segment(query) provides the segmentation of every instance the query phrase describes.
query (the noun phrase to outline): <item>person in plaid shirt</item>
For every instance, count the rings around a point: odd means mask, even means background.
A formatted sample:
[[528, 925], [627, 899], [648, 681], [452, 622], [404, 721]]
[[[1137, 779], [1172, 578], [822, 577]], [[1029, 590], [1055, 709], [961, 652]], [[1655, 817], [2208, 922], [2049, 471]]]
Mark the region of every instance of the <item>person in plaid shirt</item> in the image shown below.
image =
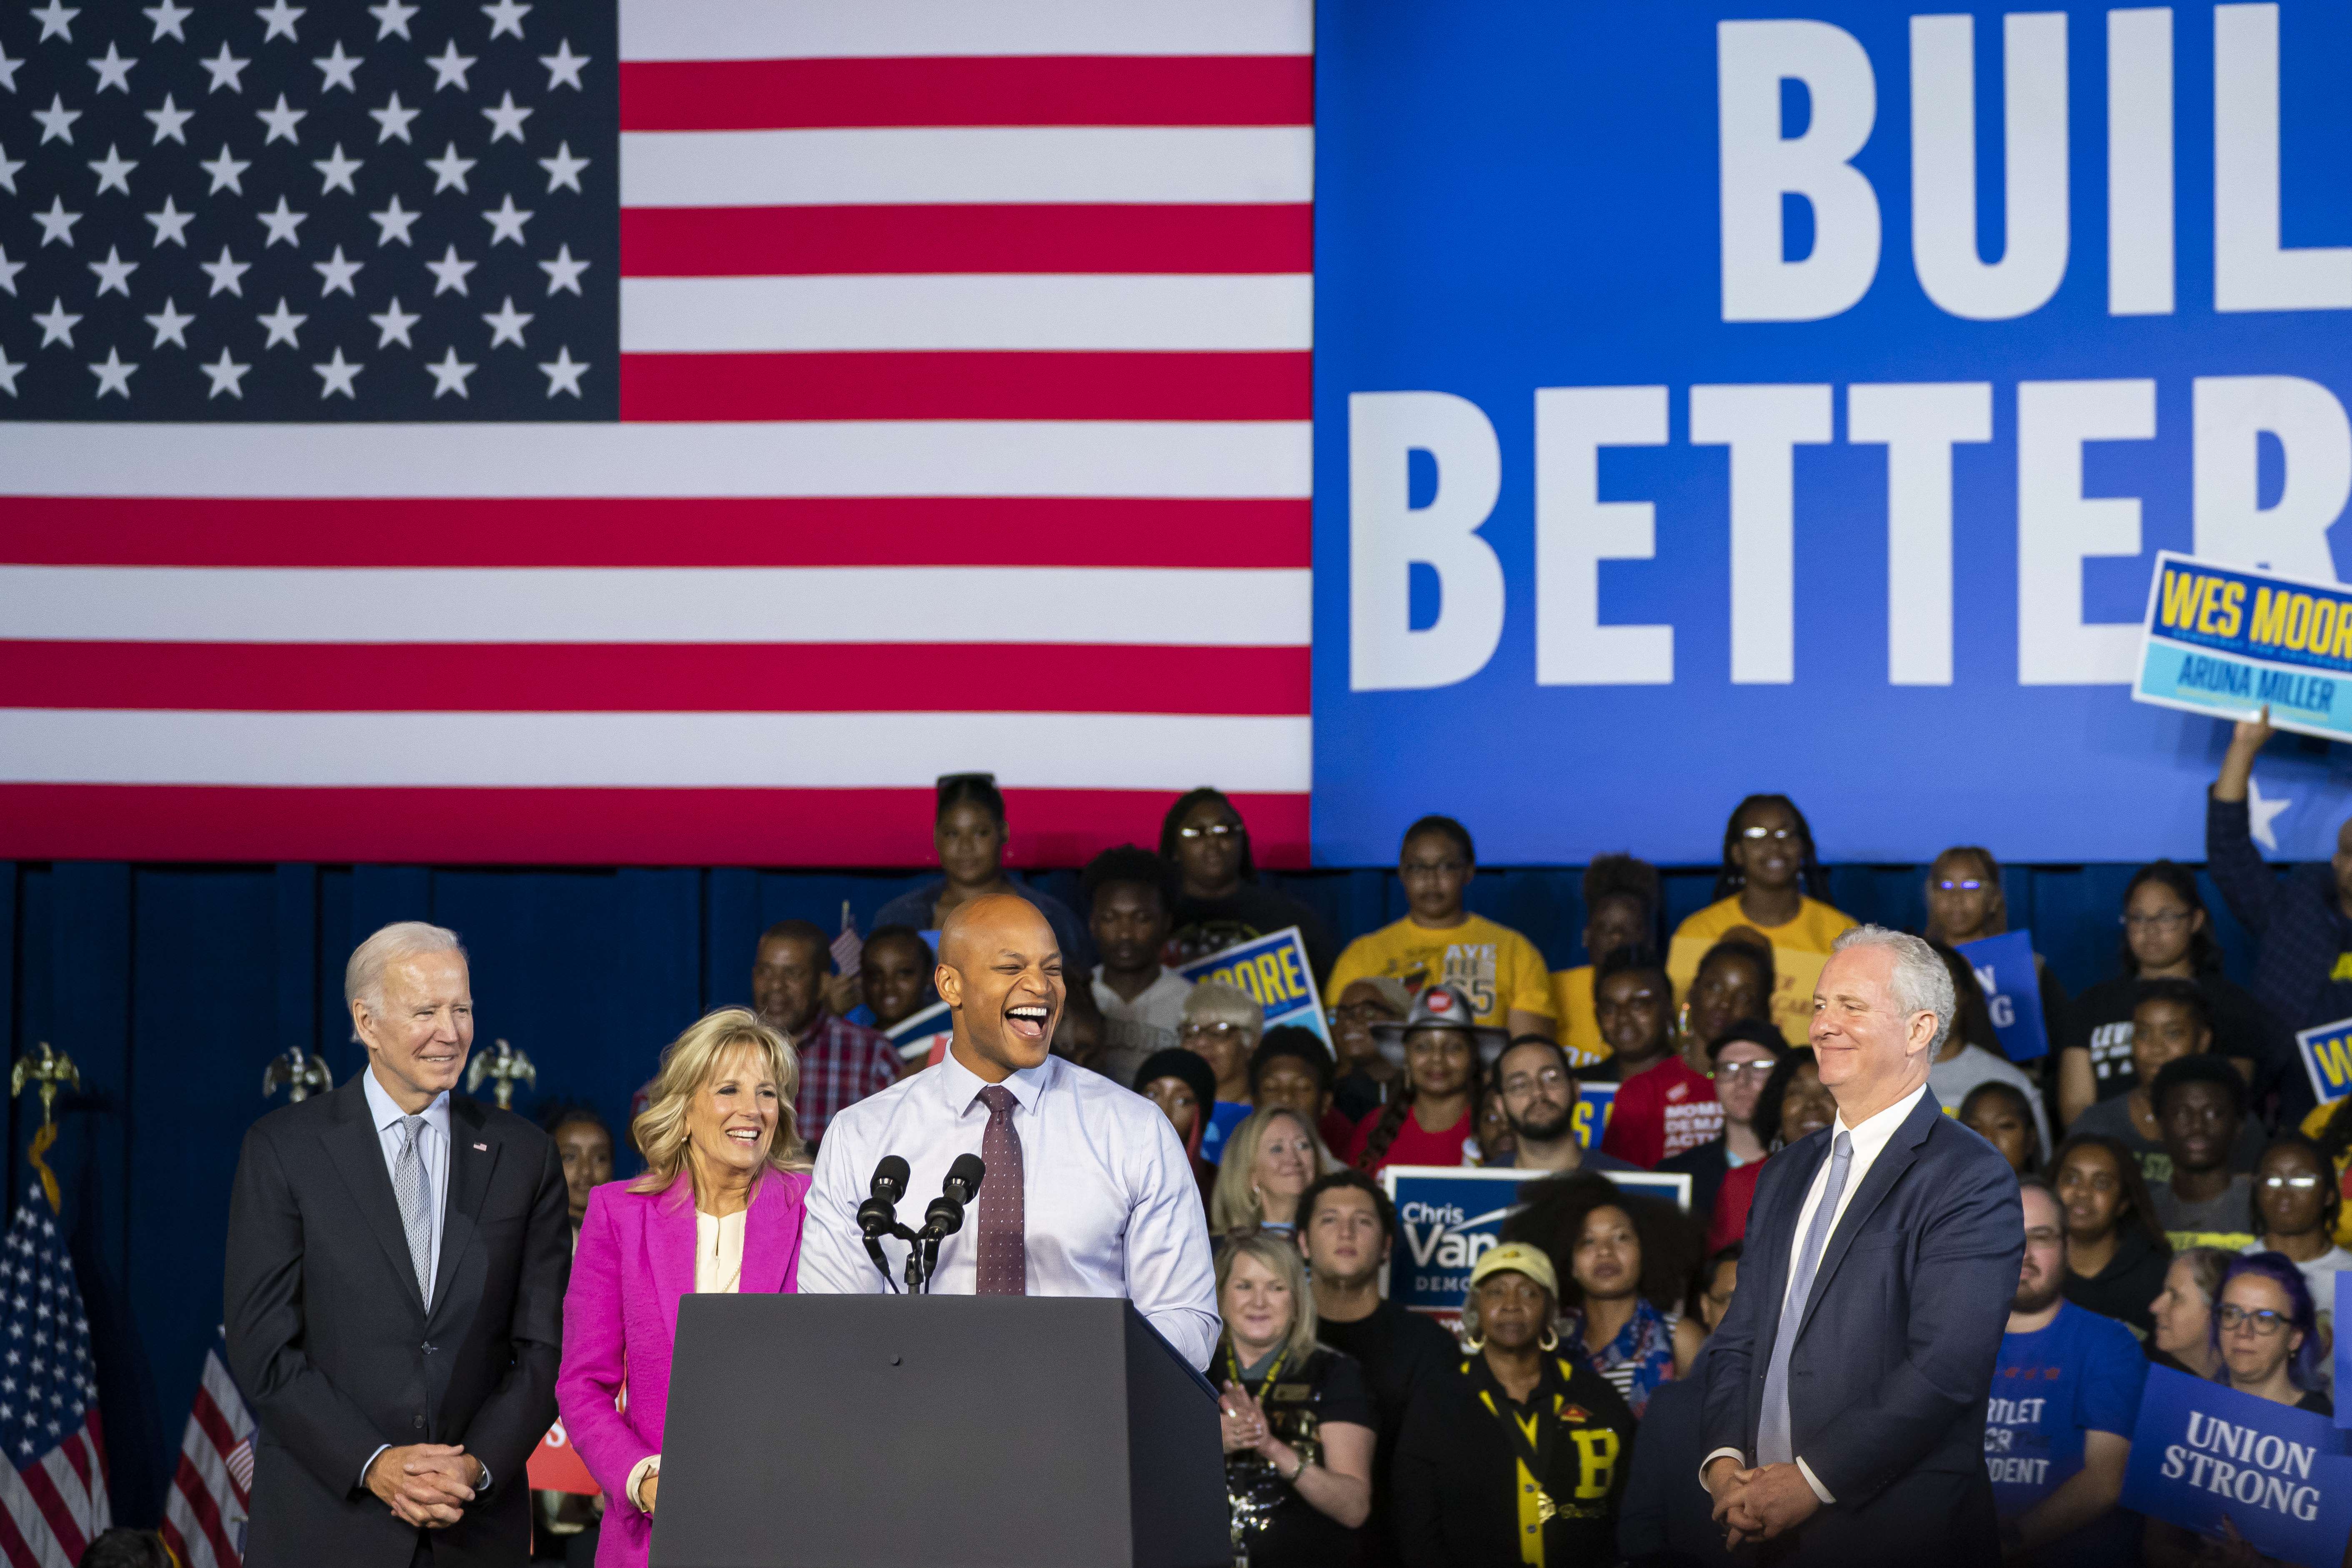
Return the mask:
[[842, 1019], [825, 1005], [824, 986], [833, 963], [829, 939], [819, 927], [806, 921], [788, 920], [771, 926], [759, 940], [752, 975], [753, 1006], [761, 1020], [785, 1035], [799, 1057], [800, 1082], [793, 1107], [809, 1147], [815, 1148], [833, 1117], [846, 1107], [897, 1082], [900, 1064], [897, 1050], [880, 1032]]

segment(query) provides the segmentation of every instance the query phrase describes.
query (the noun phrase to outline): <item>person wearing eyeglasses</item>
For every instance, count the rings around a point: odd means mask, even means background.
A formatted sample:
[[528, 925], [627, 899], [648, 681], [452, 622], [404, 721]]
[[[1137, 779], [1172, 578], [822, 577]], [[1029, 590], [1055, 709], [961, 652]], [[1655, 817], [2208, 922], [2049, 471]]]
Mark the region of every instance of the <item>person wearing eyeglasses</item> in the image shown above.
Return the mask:
[[[2224, 1273], [2210, 1331], [2217, 1381], [2240, 1392], [2316, 1415], [2333, 1416], [2333, 1402], [2320, 1388], [2318, 1337], [2311, 1297], [2295, 1265], [2277, 1253], [2263, 1252], [2233, 1260]], [[2235, 1552], [2224, 1552], [2185, 1528], [2150, 1517], [2144, 1535], [2145, 1561], [2152, 1568], [2199, 1568], [2210, 1562], [2247, 1563], [2265, 1561], [2241, 1545]]]
[[1327, 1012], [1335, 1058], [1334, 1111], [1352, 1123], [1377, 1110], [1402, 1088], [1403, 1068], [1383, 1052], [1374, 1031], [1381, 1026], [1401, 1023], [1412, 1011], [1412, 995], [1402, 981], [1391, 976], [1368, 976], [1351, 981]]
[[1710, 1222], [1717, 1199], [1728, 1173], [1765, 1159], [1768, 1152], [1753, 1123], [1765, 1085], [1790, 1047], [1769, 1021], [1757, 1016], [1730, 1026], [1708, 1048], [1714, 1092], [1721, 1107], [1722, 1125], [1719, 1135], [1707, 1142], [1664, 1159], [1656, 1168], [1662, 1172], [1692, 1176], [1691, 1212], [1702, 1225]]
[[1706, 952], [1736, 930], [1749, 930], [1772, 949], [1776, 983], [1769, 1016], [1792, 1046], [1806, 1041], [1814, 984], [1837, 937], [1857, 922], [1825, 901], [1827, 883], [1809, 826], [1794, 804], [1782, 795], [1753, 795], [1741, 801], [1726, 826], [1723, 863], [1715, 885], [1715, 901], [1685, 920], [1674, 933], [1666, 967], [1677, 992], [1687, 994]]
[[1227, 796], [1213, 788], [1201, 787], [1178, 797], [1163, 818], [1159, 852], [1172, 870], [1177, 885], [1171, 918], [1168, 963], [1181, 963], [1296, 925], [1318, 984], [1329, 974], [1337, 949], [1326, 921], [1311, 907], [1258, 880], [1246, 825]]
[[1416, 994], [1436, 985], [1454, 986], [1469, 1002], [1478, 1026], [1506, 1031], [1510, 1037], [1530, 1033], [1558, 1038], [1550, 976], [1540, 952], [1523, 934], [1466, 910], [1464, 894], [1476, 874], [1475, 851], [1469, 831], [1451, 817], [1433, 816], [1418, 819], [1404, 834], [1398, 870], [1409, 910], [1404, 918], [1349, 943], [1332, 971], [1328, 990], [1342, 994], [1359, 978], [1379, 975], [1396, 977]]
[[[1931, 864], [1924, 890], [1928, 919], [1921, 935], [1955, 947], [2006, 933], [2009, 928], [2000, 863], [1989, 849], [1979, 846], [1956, 846], [1943, 850]], [[2071, 1001], [2066, 991], [2038, 952], [2033, 955], [2045, 1031], [2053, 1030], [2065, 1016]]]
[[2327, 1354], [2332, 1348], [2336, 1270], [2352, 1268], [2352, 1253], [2333, 1240], [2342, 1199], [2332, 1166], [2324, 1151], [2313, 1140], [2295, 1132], [2280, 1136], [2266, 1148], [2253, 1175], [2253, 1223], [2258, 1237], [2244, 1249], [2248, 1255], [2267, 1251], [2285, 1258], [2302, 1273], [2316, 1311], [2322, 1377], [2333, 1382]]
[[2067, 1236], [2061, 1203], [2040, 1178], [2028, 1176], [2020, 1184], [2024, 1244], [2018, 1281], [1995, 1365], [1984, 1430], [1984, 1462], [1992, 1483], [2004, 1560], [2069, 1568], [2130, 1565], [2140, 1530], [2135, 1516], [2117, 1510], [2147, 1363], [2129, 1329], [2064, 1300]]
[[1751, 930], [1715, 943], [1700, 959], [1691, 984], [1683, 989], [1678, 1026], [1683, 1060], [1697, 1072], [1709, 1070], [1708, 1047], [1730, 1027], [1744, 1021], [1769, 1017], [1776, 982], [1771, 948]]
[[1208, 1125], [1199, 1150], [1200, 1156], [1213, 1163], [1220, 1163], [1226, 1136], [1254, 1110], [1249, 1089], [1249, 1063], [1264, 1032], [1264, 1008], [1245, 991], [1222, 979], [1209, 978], [1194, 985], [1184, 1003], [1178, 1046], [1202, 1058], [1216, 1079], [1216, 1099], [1208, 1110]]
[[1542, 1037], [1527, 1037], [1510, 1043], [1495, 1063], [1494, 1076], [1499, 1100], [1514, 1144], [1508, 1157], [1485, 1162], [1538, 1174], [1569, 1174], [1586, 1168], [1604, 1172], [1636, 1170], [1630, 1163], [1599, 1151], [1585, 1152], [1579, 1142], [1574, 1124], [1580, 1097], [1577, 1080], [1565, 1047]]
[[2142, 982], [2170, 978], [2192, 984], [2204, 994], [2216, 1051], [2237, 1061], [2251, 1085], [2260, 1089], [2264, 1073], [2260, 1064], [2294, 1049], [2263, 1005], [2221, 973], [2221, 956], [2193, 871], [2162, 859], [2140, 868], [2126, 884], [2121, 922], [2120, 973], [2086, 989], [2075, 998], [2058, 1037], [2059, 1112], [2068, 1131], [2093, 1103], [2122, 1096], [2146, 1081], [2134, 1072], [2133, 1018]]

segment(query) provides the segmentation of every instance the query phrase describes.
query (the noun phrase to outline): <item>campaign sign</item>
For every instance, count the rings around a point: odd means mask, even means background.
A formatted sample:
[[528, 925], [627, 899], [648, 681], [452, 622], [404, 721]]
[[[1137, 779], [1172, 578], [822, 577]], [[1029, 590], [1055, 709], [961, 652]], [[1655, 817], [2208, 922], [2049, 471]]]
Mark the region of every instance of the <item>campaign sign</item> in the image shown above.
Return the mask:
[[2352, 589], [2159, 552], [2148, 595], [2135, 700], [2233, 718], [2252, 717], [2267, 705], [2274, 726], [2336, 740], [2352, 739]]
[[1606, 1082], [1579, 1082], [1579, 1100], [1573, 1115], [1572, 1124], [1580, 1147], [1588, 1152], [1598, 1149], [1605, 1134], [1619, 1085]]
[[2040, 986], [2030, 931], [2021, 930], [1957, 946], [1969, 963], [1982, 991], [2003, 1051], [2013, 1061], [2025, 1061], [2048, 1055], [2048, 1035], [2042, 1010]]
[[[1397, 1210], [1399, 1234], [1385, 1286], [1385, 1294], [1412, 1310], [1451, 1317], [1457, 1315], [1468, 1289], [1470, 1272], [1480, 1256], [1498, 1243], [1503, 1221], [1518, 1207], [1518, 1187], [1543, 1177], [1540, 1173], [1493, 1168], [1391, 1165], [1381, 1173], [1381, 1180]], [[1612, 1172], [1607, 1178], [1625, 1189], [1666, 1199], [1688, 1209], [1692, 1179], [1681, 1173]]]
[[2265, 1555], [2315, 1568], [2338, 1564], [2352, 1530], [2352, 1457], [2345, 1453], [2346, 1439], [2329, 1418], [2242, 1393], [2168, 1368], [2151, 1367], [2147, 1373], [2119, 1505], [2218, 1538], [2225, 1517], [2243, 1539]]
[[903, 1063], [934, 1064], [944, 1056], [951, 1033], [950, 1009], [944, 1000], [915, 1013], [883, 1033], [898, 1049]]
[[[2335, 1338], [2333, 1353], [2335, 1358], [2334, 1384], [2336, 1390], [2352, 1392], [2352, 1333], [2338, 1332]], [[2338, 1301], [2352, 1302], [2352, 1270], [2338, 1269], [2336, 1273], [2336, 1298]], [[2352, 1397], [2336, 1405], [2336, 1421], [2340, 1427], [2352, 1426]]]
[[[1312, 510], [1313, 845], [1323, 864], [1393, 865], [1402, 829], [1432, 809], [1463, 820], [1493, 865], [1576, 864], [1630, 845], [1656, 863], [1713, 864], [1728, 810], [1765, 773], [1807, 811], [1824, 861], [1926, 861], [1976, 824], [1998, 824], [2001, 854], [2019, 862], [2201, 858], [2201, 796], [2226, 742], [2214, 720], [2260, 705], [2160, 671], [2187, 711], [2130, 701], [2158, 551], [2278, 574], [2239, 581], [2292, 587], [2277, 642], [2261, 645], [2281, 717], [2315, 726], [2338, 674], [2312, 662], [2319, 584], [2351, 578], [2347, 407], [2352, 407], [2352, 6], [2336, 0], [2176, 6], [2100, 0], [1939, 4], [1385, 0], [1315, 8], [1312, 473], [1294, 479]], [[2325, 858], [2334, 825], [2314, 819], [2280, 844], [2281, 858]], [[1839, 743], [1807, 745], [1837, 715]]]
[[1178, 973], [1191, 982], [1219, 978], [1247, 991], [1264, 1007], [1265, 1028], [1286, 1025], [1310, 1029], [1331, 1050], [1332, 1042], [1303, 940], [1296, 926], [1236, 945], [1179, 966]]
[[574, 1447], [570, 1444], [563, 1424], [559, 1419], [544, 1435], [527, 1459], [527, 1476], [530, 1489], [592, 1495], [601, 1490]]
[[2318, 1100], [2323, 1104], [2352, 1093], [2352, 1017], [2301, 1030], [2296, 1036], [2297, 1048]]

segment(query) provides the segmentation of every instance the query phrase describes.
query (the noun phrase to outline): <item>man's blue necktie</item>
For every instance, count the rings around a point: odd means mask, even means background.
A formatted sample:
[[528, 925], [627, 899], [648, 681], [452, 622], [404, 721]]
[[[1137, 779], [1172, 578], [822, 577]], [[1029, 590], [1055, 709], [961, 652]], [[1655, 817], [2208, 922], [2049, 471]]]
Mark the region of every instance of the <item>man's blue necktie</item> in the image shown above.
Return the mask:
[[1757, 1462], [1760, 1465], [1792, 1462], [1794, 1458], [1789, 1401], [1790, 1362], [1814, 1280], [1850, 1173], [1853, 1150], [1850, 1134], [1841, 1128], [1835, 1134], [1826, 1185], [1796, 1255], [1767, 1372], [1758, 1439]]

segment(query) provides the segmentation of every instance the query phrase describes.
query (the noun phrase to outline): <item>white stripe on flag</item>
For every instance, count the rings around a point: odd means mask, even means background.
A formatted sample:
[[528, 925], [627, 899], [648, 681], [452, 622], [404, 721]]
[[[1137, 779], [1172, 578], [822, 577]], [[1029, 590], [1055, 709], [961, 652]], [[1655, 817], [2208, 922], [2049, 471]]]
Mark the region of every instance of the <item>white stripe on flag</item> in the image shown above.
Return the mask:
[[928, 788], [943, 773], [985, 770], [1009, 787], [1178, 791], [1198, 783], [1205, 758], [1213, 759], [1221, 787], [1242, 792], [1305, 792], [1310, 781], [1310, 724], [1306, 717], [1029, 713], [332, 713], [0, 709], [0, 783], [86, 783], [320, 787]]
[[891, 0], [885, 4], [780, 4], [775, 0], [620, 0], [620, 52], [624, 60], [886, 57], [1165, 55], [1303, 55], [1311, 52], [1313, 37], [1311, 0], [1184, 0], [1175, 5], [1141, 0]]
[[1098, 127], [1011, 126], [624, 132], [620, 138], [620, 195], [623, 207], [703, 207], [870, 205], [1135, 203], [1154, 204], [1304, 204], [1313, 199], [1313, 131], [1306, 126]]
[[938, 351], [1306, 351], [1312, 342], [1312, 277], [1302, 275], [922, 275], [628, 278], [621, 279], [621, 344], [625, 353]]
[[0, 1506], [5, 1509], [19, 1535], [34, 1552], [38, 1568], [77, 1568], [52, 1531], [47, 1517], [14, 1464], [0, 1462]]
[[1304, 569], [1181, 569], [923, 567], [719, 568], [302, 568], [0, 566], [0, 626], [8, 638], [31, 641], [373, 644], [1023, 644], [1303, 647], [1310, 643], [1310, 574]]
[[792, 423], [195, 425], [0, 422], [0, 495], [76, 497], [260, 498], [1032, 497], [1306, 498], [1311, 486], [1310, 424], [1305, 421], [855, 421]]

